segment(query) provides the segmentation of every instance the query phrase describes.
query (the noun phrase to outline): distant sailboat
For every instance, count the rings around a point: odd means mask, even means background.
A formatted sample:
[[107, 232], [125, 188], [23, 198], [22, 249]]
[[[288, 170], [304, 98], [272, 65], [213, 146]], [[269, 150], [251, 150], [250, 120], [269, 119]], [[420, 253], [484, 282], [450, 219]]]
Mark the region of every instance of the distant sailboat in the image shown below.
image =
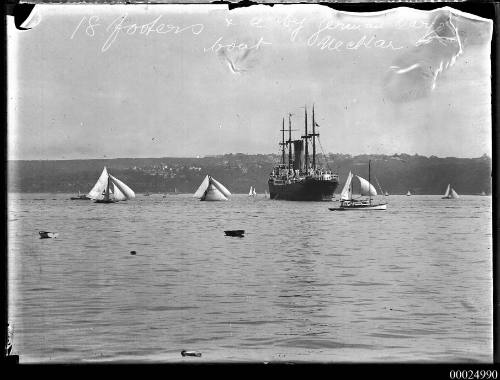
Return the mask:
[[446, 191], [442, 199], [458, 199], [459, 197], [457, 193], [455, 191], [451, 186], [451, 184], [450, 183], [447, 187]]
[[255, 194], [255, 190], [251, 185], [250, 188], [248, 195], [250, 198], [250, 196], [254, 196], [256, 193]]
[[486, 194], [483, 190], [480, 195], [482, 196], [486, 196]]
[[412, 195], [410, 191], [408, 190], [407, 194], [405, 195], [407, 196], [411, 196]]
[[265, 190], [265, 197], [268, 198], [269, 196], [269, 194], [267, 190]]
[[228, 200], [231, 194], [228, 189], [219, 182], [212, 177], [207, 175], [193, 196], [193, 197], [198, 198], [202, 201], [223, 201]]
[[254, 186], [252, 194], [254, 196], [258, 195], [257, 194]]
[[[352, 188], [352, 183], [353, 175], [350, 171], [349, 174], [340, 196], [340, 207], [336, 208], [329, 208], [330, 211], [353, 210], [386, 210], [387, 206], [387, 203], [372, 203], [372, 196], [376, 196], [377, 192], [374, 186], [368, 181], [360, 176], [356, 175], [360, 183], [361, 191], [360, 189], [361, 196], [368, 196], [370, 199], [353, 199]], [[369, 163], [369, 179], [370, 177], [370, 161]]]
[[386, 190], [385, 195], [385, 196], [389, 196], [389, 194]]
[[97, 203], [113, 203], [135, 198], [135, 194], [133, 190], [129, 188], [126, 184], [108, 173], [106, 167], [104, 167], [103, 172], [94, 186], [88, 194], [89, 198], [93, 199]]

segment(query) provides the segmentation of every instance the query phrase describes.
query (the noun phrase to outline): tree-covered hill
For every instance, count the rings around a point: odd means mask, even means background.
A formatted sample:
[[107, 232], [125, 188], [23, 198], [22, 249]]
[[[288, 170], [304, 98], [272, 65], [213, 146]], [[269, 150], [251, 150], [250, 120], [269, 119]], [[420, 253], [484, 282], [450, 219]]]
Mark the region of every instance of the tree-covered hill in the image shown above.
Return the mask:
[[[183, 193], [193, 193], [208, 173], [223, 183], [234, 193], [247, 193], [250, 186], [255, 186], [258, 193], [263, 193], [267, 186], [268, 176], [273, 166], [282, 158], [278, 155], [248, 155], [239, 153], [197, 158], [135, 158], [71, 160], [21, 161], [8, 161], [8, 192], [63, 192], [67, 193], [88, 192], [94, 184], [106, 165], [110, 173], [127, 183], [136, 192], [163, 193], [177, 191]], [[461, 194], [491, 193], [491, 177], [492, 165], [491, 158], [485, 156], [478, 158], [441, 158], [402, 154], [389, 156], [383, 155], [364, 155], [354, 156], [338, 154], [319, 155], [318, 161], [324, 166], [328, 167], [339, 174], [341, 183], [336, 192], [340, 192], [349, 171], [368, 179], [368, 161], [371, 160], [371, 168], [372, 184], [392, 194], [404, 194], [409, 190], [416, 194], [442, 194], [449, 182]]]

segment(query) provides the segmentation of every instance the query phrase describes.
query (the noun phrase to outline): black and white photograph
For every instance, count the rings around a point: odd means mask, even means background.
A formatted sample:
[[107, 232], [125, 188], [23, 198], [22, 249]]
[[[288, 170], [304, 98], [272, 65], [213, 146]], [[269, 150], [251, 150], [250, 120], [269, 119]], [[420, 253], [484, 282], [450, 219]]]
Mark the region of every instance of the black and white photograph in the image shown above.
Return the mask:
[[[494, 362], [492, 124], [492, 44], [494, 20], [485, 13], [436, 3], [431, 10], [403, 4], [368, 10], [313, 4], [260, 4], [237, 7], [223, 4], [76, 4], [21, 4], [6, 17], [7, 65], [7, 324], [7, 356], [17, 356], [19, 364], [146, 363], [463, 363], [490, 364]], [[482, 379], [496, 379], [496, 370], [486, 370]]]

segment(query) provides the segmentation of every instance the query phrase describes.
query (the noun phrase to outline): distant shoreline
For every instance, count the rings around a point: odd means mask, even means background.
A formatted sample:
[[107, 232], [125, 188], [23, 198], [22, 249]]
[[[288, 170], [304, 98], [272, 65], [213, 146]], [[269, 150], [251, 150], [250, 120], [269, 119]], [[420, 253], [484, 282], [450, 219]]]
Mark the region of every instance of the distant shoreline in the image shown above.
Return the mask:
[[[194, 193], [206, 175], [210, 175], [220, 181], [233, 193], [248, 194], [250, 187], [255, 187], [258, 194], [268, 189], [268, 177], [274, 167], [284, 159], [280, 154], [257, 155], [235, 154], [195, 158], [137, 158], [70, 160], [21, 160], [7, 161], [7, 189], [12, 192], [27, 193], [86, 193], [93, 187], [105, 165], [111, 174], [123, 181], [137, 193]], [[364, 155], [354, 156], [343, 154], [317, 155], [317, 165], [338, 174], [342, 185], [350, 172], [368, 179], [368, 162], [371, 161], [371, 174], [378, 193], [405, 194], [409, 191], [413, 194], [444, 194], [449, 183], [460, 194], [492, 193], [492, 159], [487, 156], [476, 158], [444, 158], [402, 154], [388, 155]], [[285, 165], [289, 164], [286, 156]], [[341, 191], [341, 185], [337, 191]]]
[[[101, 161], [124, 160], [149, 160], [172, 159], [180, 160], [187, 159], [189, 160], [218, 158], [238, 156], [246, 156], [250, 157], [261, 156], [272, 156], [281, 157], [281, 155], [277, 153], [223, 153], [225, 154], [197, 156], [172, 156], [150, 157], [112, 157], [90, 158], [78, 158], [42, 159], [7, 159], [7, 162], [49, 162], [54, 161], [58, 162], [69, 161]], [[469, 157], [447, 156], [439, 156], [433, 155], [427, 156], [416, 153], [412, 155], [407, 153], [381, 154], [375, 153], [353, 154], [347, 153], [334, 153], [330, 152], [325, 155], [329, 157], [331, 156], [350, 157], [354, 158], [361, 157], [394, 157], [405, 156], [426, 158], [449, 159], [491, 159], [491, 156], [485, 153], [481, 156]], [[325, 156], [324, 154], [318, 153], [318, 156]]]

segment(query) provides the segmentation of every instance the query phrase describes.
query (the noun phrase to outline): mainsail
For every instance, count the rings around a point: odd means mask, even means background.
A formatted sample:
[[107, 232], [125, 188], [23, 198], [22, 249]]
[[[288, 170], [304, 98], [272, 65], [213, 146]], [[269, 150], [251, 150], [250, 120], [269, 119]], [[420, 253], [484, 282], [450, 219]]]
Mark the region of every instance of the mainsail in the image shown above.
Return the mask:
[[361, 191], [360, 192], [362, 196], [376, 196], [377, 192], [374, 186], [369, 182], [363, 178], [359, 176], [356, 175], [360, 182], [361, 187]]
[[104, 167], [103, 171], [98, 180], [94, 186], [89, 192], [87, 196], [92, 199], [98, 199], [102, 197], [102, 193], [106, 190], [108, 182], [108, 173], [106, 167]]
[[207, 175], [202, 182], [199, 187], [194, 194], [193, 197], [197, 198], [201, 198], [208, 187], [209, 183], [209, 176]]
[[[135, 198], [135, 194], [133, 190], [131, 189], [124, 183], [118, 179], [111, 175], [109, 175], [110, 178], [114, 186], [115, 192], [115, 199], [120, 200], [132, 199]], [[123, 199], [118, 199], [116, 190], [118, 190], [119, 194], [119, 196], [125, 198]]]
[[253, 195], [253, 188], [251, 185], [249, 192], [248, 196], [249, 194], [249, 196]]
[[229, 197], [231, 194], [228, 189], [221, 184], [221, 183], [214, 179], [215, 178], [210, 177], [210, 180], [215, 186], [219, 191], [227, 197]]
[[352, 197], [352, 190], [351, 183], [353, 176], [351, 172], [349, 172], [349, 174], [345, 184], [341, 193], [341, 200], [350, 200]]
[[444, 199], [455, 199], [459, 198], [458, 194], [456, 192], [451, 186], [451, 184], [449, 184], [443, 197], [441, 198]]
[[444, 197], [449, 197], [450, 195], [450, 187], [451, 187], [449, 183], [445, 192]]

